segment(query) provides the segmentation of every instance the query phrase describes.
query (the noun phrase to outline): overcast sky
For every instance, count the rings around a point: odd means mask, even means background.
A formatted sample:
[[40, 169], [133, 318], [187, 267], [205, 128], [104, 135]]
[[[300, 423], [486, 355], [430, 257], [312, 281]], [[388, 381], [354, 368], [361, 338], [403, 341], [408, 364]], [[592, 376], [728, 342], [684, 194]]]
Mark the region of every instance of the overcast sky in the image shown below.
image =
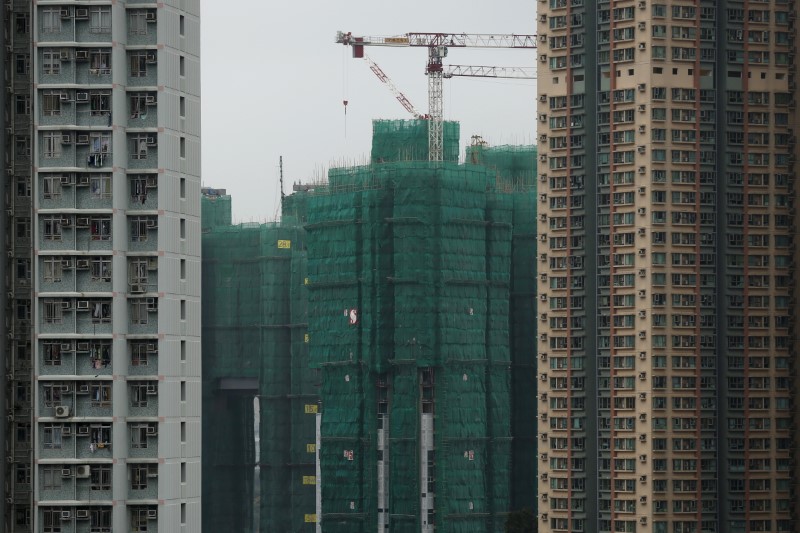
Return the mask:
[[[411, 118], [362, 60], [352, 59], [350, 48], [333, 43], [338, 30], [360, 35], [397, 35], [409, 32], [535, 33], [535, 3], [528, 0], [409, 0], [390, 2], [379, 0], [349, 0], [335, 3], [328, 0], [202, 0], [202, 173], [204, 186], [226, 188], [232, 196], [235, 222], [275, 220], [279, 203], [278, 158], [283, 155], [286, 192], [290, 192], [292, 183], [322, 177], [328, 167], [363, 163], [369, 157], [372, 119]], [[491, 144], [527, 144], [535, 141], [535, 82], [530, 80], [501, 80], [458, 78], [445, 81], [444, 119], [461, 121], [461, 154], [471, 135], [480, 134]], [[422, 48], [373, 48], [366, 50], [421, 112], [427, 112], [426, 50]], [[447, 64], [536, 66], [533, 50], [490, 50], [450, 49]], [[349, 101], [345, 118], [343, 100]]]

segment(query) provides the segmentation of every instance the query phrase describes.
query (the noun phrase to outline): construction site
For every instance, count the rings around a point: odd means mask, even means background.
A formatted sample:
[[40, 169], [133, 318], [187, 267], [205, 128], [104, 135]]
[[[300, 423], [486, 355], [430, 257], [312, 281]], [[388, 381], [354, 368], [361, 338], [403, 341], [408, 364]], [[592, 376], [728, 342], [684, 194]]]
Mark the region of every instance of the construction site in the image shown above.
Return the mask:
[[[204, 189], [202, 202], [203, 252], [203, 527], [208, 530], [354, 533], [361, 532], [503, 532], [510, 513], [535, 506], [537, 429], [531, 418], [536, 411], [536, 216], [537, 150], [529, 145], [492, 146], [475, 134], [462, 153], [460, 123], [442, 119], [442, 79], [455, 76], [531, 77], [526, 70], [442, 65], [448, 46], [532, 48], [530, 36], [453, 35], [445, 42], [441, 34], [412, 34], [397, 38], [362, 38], [339, 32], [335, 42], [352, 47], [353, 57], [363, 59], [414, 119], [374, 120], [369, 164], [329, 168], [326, 179], [294, 184], [292, 194], [282, 197], [280, 222], [231, 224], [231, 198], [224, 190]], [[420, 114], [364, 50], [366, 45], [428, 48], [429, 113]]]

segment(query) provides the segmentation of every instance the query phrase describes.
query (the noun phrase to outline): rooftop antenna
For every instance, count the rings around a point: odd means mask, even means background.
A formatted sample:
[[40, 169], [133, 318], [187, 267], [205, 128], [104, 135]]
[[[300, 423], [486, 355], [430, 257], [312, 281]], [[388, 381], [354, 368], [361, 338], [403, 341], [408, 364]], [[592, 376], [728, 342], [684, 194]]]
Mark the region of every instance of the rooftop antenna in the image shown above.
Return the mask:
[[280, 172], [279, 176], [280, 188], [280, 195], [281, 199], [280, 206], [281, 212], [283, 212], [283, 203], [285, 195], [284, 193], [283, 174], [283, 169], [282, 154], [279, 158], [279, 168]]

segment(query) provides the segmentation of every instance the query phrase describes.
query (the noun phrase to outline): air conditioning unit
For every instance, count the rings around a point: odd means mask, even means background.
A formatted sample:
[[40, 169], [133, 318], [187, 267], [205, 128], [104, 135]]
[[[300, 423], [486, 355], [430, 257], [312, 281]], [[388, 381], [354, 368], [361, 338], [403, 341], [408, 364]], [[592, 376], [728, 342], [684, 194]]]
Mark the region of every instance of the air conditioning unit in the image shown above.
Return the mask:
[[644, 42], [640, 43], [639, 42], [638, 49], [643, 51], [646, 50], [646, 43], [642, 43]]
[[77, 434], [80, 435], [89, 435], [89, 426], [83, 425], [79, 425], [77, 428]]
[[157, 384], [149, 384], [147, 385], [146, 394], [149, 395], [157, 395], [158, 391], [158, 387]]
[[646, 312], [645, 310], [641, 310], [638, 312], [638, 316], [641, 318], [646, 318]]
[[[61, 51], [60, 49], [60, 53], [59, 57], [61, 61], [68, 61], [70, 58], [70, 50], [68, 49], [62, 49]], [[62, 97], [66, 95], [62, 94]]]
[[153, 175], [148, 175], [146, 178], [146, 187], [149, 188], [156, 188], [158, 185], [158, 180], [157, 176]]
[[543, 481], [547, 481], [548, 477], [548, 475], [547, 473], [543, 473], [540, 475], [540, 479]]
[[62, 135], [62, 141], [61, 139], [62, 144], [71, 144], [72, 142], [72, 135], [68, 133]]
[[540, 297], [540, 301], [544, 302], [547, 301], [547, 295], [545, 294], [541, 294]]
[[542, 493], [541, 496], [541, 501], [543, 502], [547, 502], [548, 500], [548, 494], [546, 493]]
[[69, 18], [72, 16], [70, 7], [61, 7], [60, 12], [61, 19], [62, 18]]
[[76, 478], [88, 478], [90, 475], [90, 466], [88, 465], [77, 465], [75, 469], [75, 474]]
[[538, 117], [540, 122], [544, 123], [547, 122], [547, 114], [539, 114]]
[[646, 236], [646, 228], [639, 228], [638, 231], [638, 235], [641, 236]]
[[640, 125], [638, 129], [639, 133], [646, 133], [646, 125]]
[[645, 401], [647, 396], [647, 394], [645, 393], [639, 393], [639, 399]]
[[549, 336], [545, 333], [543, 333], [539, 335], [539, 340], [545, 342], [543, 341], [547, 341], [548, 337]]
[[151, 425], [146, 427], [146, 435], [153, 436], [157, 435], [157, 428], [155, 425]]
[[78, 509], [80, 510], [76, 510], [76, 518], [79, 519], [88, 519], [89, 517], [89, 511], [86, 509]]
[[541, 16], [540, 14], [539, 20], [540, 22], [545, 23], [547, 22], [547, 16], [546, 14], [542, 14]]
[[646, 89], [646, 84], [642, 83], [636, 85], [639, 92], [644, 92]]
[[546, 382], [547, 380], [547, 373], [542, 373], [540, 376], [540, 380]]
[[[541, 519], [543, 522], [547, 522], [548, 518], [548, 513], [542, 513], [541, 515]], [[546, 479], [546, 474], [545, 476], [545, 481]]]
[[[540, 281], [546, 282], [548, 278], [548, 276], [546, 273], [542, 273], [541, 275], [540, 273]], [[546, 239], [547, 238], [543, 239], [546, 240]], [[546, 235], [545, 236], [546, 238]]]
[[540, 316], [540, 320], [544, 322], [548, 321], [547, 320], [547, 313], [542, 313]]
[[645, 463], [647, 462], [647, 456], [643, 454], [639, 456], [639, 458], [640, 462]]
[[639, 499], [639, 503], [642, 504], [646, 504], [647, 502], [647, 496], [641, 496]]
[[547, 194], [545, 193], [543, 193], [539, 195], [540, 202], [546, 202], [547, 200]]
[[78, 300], [76, 305], [77, 309], [82, 310], [88, 310], [89, 308], [89, 301], [87, 300]]
[[545, 134], [543, 134], [539, 136], [539, 141], [542, 142], [546, 143], [547, 141], [547, 135]]
[[642, 207], [641, 207], [637, 209], [638, 214], [641, 215], [645, 215], [646, 213], [646, 208]]
[[643, 154], [646, 152], [646, 148], [644, 145], [640, 145], [637, 147], [638, 153]]
[[147, 54], [146, 59], [146, 63], [152, 64], [156, 63], [157, 59], [157, 53], [154, 51], [148, 51]]
[[540, 154], [539, 158], [540, 162], [547, 162], [548, 159], [546, 158], [548, 157], [546, 153], [542, 153], [544, 154]]
[[642, 298], [646, 297], [646, 290], [644, 289], [638, 291], [640, 297]]
[[639, 249], [638, 254], [638, 255], [642, 257], [646, 256], [646, 249]]
[[62, 427], [62, 436], [63, 436], [67, 437], [72, 435], [72, 426], [68, 425], [66, 425]]
[[539, 37], [539, 42], [543, 43], [547, 43], [547, 34], [540, 34]]
[[540, 241], [543, 242], [547, 242], [547, 234], [541, 234], [540, 237]]
[[642, 104], [638, 106], [638, 110], [640, 113], [644, 113], [646, 110], [646, 105]]
[[639, 439], [640, 442], [646, 442], [647, 436], [646, 434], [640, 434]]
[[146, 346], [146, 351], [149, 353], [156, 353], [158, 348], [157, 343], [148, 343]]
[[547, 175], [543, 174], [544, 175], [540, 175], [539, 180], [542, 183], [546, 183], [547, 181]]
[[640, 30], [645, 30], [646, 28], [646, 22], [639, 22], [638, 26]]
[[78, 134], [76, 140], [76, 144], [79, 145], [88, 145], [89, 143], [89, 136], [85, 134]]
[[66, 405], [59, 405], [55, 407], [55, 417], [60, 418], [66, 418], [70, 416], [70, 407]]
[[62, 521], [71, 519], [71, 511], [69, 510], [62, 510], [60, 513], [60, 517]]
[[646, 525], [647, 523], [647, 517], [643, 517], [645, 516], [641, 517], [640, 516], [639, 523], [642, 525]]
[[150, 311], [156, 311], [158, 306], [157, 299], [153, 297], [149, 298], [148, 297], [146, 303], [147, 305], [147, 310]]
[[541, 63], [547, 63], [547, 56], [548, 55], [544, 54], [539, 57]]
[[77, 184], [80, 186], [88, 186], [90, 183], [90, 176], [85, 174], [79, 176]]
[[76, 262], [76, 268], [85, 270], [90, 268], [90, 264], [89, 260], [85, 259], [78, 259]]
[[145, 285], [137, 284], [132, 284], [130, 287], [130, 293], [142, 293], [146, 292], [146, 287]]
[[153, 95], [147, 95], [145, 98], [145, 105], [156, 105], [156, 97]]
[[641, 381], [645, 381], [646, 379], [646, 372], [640, 372], [639, 374], [639, 378]]
[[547, 95], [545, 94], [541, 94], [539, 97], [539, 102], [544, 103], [548, 102], [547, 101]]
[[644, 166], [640, 166], [639, 168], [638, 166], [638, 173], [641, 174], [645, 174], [646, 172], [646, 168]]
[[77, 7], [75, 12], [75, 16], [76, 20], [85, 20], [89, 18], [89, 12], [88, 8], [81, 8]]
[[639, 353], [639, 359], [642, 360], [646, 360], [647, 356], [647, 352], [642, 351], [642, 352]]
[[547, 261], [547, 254], [545, 253], [541, 253], [539, 256], [540, 261], [544, 262]]
[[546, 352], [541, 352], [539, 355], [541, 361], [547, 361], [548, 357], [548, 353]]
[[[89, 58], [89, 54], [88, 50], [76, 50], [75, 55], [75, 59], [78, 60], [88, 60]], [[87, 98], [88, 100], [88, 96], [87, 94]]]
[[83, 394], [87, 394], [90, 392], [90, 388], [88, 384], [83, 384], [79, 386], [78, 393]]
[[542, 401], [546, 401], [547, 399], [547, 393], [541, 393], [540, 396], [540, 400]]
[[156, 20], [156, 13], [152, 11], [148, 11], [145, 17], [147, 22], [155, 22]]
[[547, 413], [541, 413], [540, 416], [540, 420], [543, 421], [547, 421], [548, 417]]
[[156, 519], [157, 517], [157, 510], [155, 509], [148, 509], [147, 514], [148, 519]]
[[547, 214], [543, 213], [541, 215], [540, 213], [539, 220], [542, 222], [546, 222], [547, 220]]
[[62, 468], [61, 472], [61, 476], [64, 477], [70, 477], [72, 474], [72, 470], [69, 468]]

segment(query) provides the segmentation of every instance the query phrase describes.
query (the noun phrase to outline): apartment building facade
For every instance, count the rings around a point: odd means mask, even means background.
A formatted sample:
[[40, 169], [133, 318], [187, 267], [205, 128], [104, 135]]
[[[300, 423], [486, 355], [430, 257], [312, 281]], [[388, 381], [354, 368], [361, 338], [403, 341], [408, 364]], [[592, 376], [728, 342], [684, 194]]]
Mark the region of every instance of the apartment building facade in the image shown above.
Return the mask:
[[200, 242], [199, 1], [44, 1], [9, 3], [6, 24], [13, 61], [6, 61], [6, 148], [7, 238], [11, 245], [6, 266], [11, 330], [5, 353], [7, 359], [6, 492], [4, 515], [6, 531], [159, 531], [200, 531]]
[[795, 531], [791, 508], [793, 479], [792, 343], [793, 215], [795, 81], [794, 6], [788, 2], [724, 1], [549, 0], [538, 3], [539, 65], [538, 139], [539, 143], [539, 433], [539, 531], [583, 532], [712, 532]]

